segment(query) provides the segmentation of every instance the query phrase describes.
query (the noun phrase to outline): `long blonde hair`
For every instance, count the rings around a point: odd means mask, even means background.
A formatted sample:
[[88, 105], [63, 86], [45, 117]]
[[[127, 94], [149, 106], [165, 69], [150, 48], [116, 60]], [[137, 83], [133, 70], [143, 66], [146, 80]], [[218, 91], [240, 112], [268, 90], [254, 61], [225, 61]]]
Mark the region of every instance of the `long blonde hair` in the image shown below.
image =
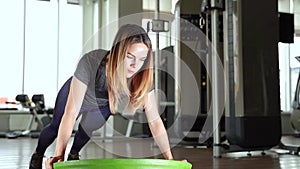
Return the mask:
[[[143, 28], [137, 25], [129, 24], [121, 26], [114, 39], [113, 45], [110, 51], [109, 58], [107, 62], [107, 69], [108, 89], [110, 108], [112, 113], [116, 113], [116, 106], [124, 94], [129, 97], [129, 101], [134, 108], [136, 109], [143, 105], [147, 99], [147, 95], [151, 88], [153, 83], [153, 57], [151, 40]], [[128, 83], [127, 85], [126, 68], [124, 61], [130, 46], [136, 43], [141, 43], [145, 44], [149, 48], [148, 52], [147, 57], [142, 67], [132, 78], [129, 85]]]

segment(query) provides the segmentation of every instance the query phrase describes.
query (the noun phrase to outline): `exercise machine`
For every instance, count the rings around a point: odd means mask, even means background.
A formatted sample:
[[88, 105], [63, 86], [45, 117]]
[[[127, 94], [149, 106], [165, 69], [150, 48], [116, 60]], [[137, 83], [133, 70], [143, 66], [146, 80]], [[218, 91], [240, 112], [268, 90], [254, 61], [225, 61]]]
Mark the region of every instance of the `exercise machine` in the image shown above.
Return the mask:
[[[45, 108], [44, 99], [44, 95], [40, 94], [36, 95], [33, 95], [32, 99], [30, 100], [27, 94], [21, 94], [16, 96], [16, 101], [20, 104], [21, 104], [22, 109], [21, 110], [15, 109], [17, 110], [8, 110], [1, 113], [1, 114], [6, 113], [4, 114], [14, 115], [19, 114], [26, 115], [24, 114], [31, 115], [31, 117], [29, 121], [25, 130], [21, 131], [15, 131], [6, 133], [5, 137], [12, 139], [17, 138], [23, 136], [30, 136], [34, 138], [38, 137], [38, 134], [35, 134], [31, 132], [32, 126], [34, 122], [36, 122], [38, 131], [41, 131], [46, 124], [50, 122], [48, 121], [52, 118], [53, 110], [52, 108], [47, 109]], [[42, 118], [39, 118], [38, 114], [44, 114], [48, 115]]]
[[[300, 127], [300, 90], [300, 73], [299, 71], [298, 79], [296, 87], [296, 89], [293, 102], [292, 105], [292, 112], [290, 120], [291, 122], [291, 126], [295, 131], [295, 136], [298, 137], [299, 137]], [[293, 154], [298, 155], [300, 150], [300, 145], [294, 145], [288, 144], [281, 142], [279, 145], [280, 148], [284, 149], [289, 150], [291, 154]], [[300, 62], [300, 56], [299, 56], [295, 58]]]
[[[277, 10], [265, 10], [268, 9], [277, 9], [277, 1], [274, 0], [266, 2], [260, 1], [258, 6], [257, 1], [228, 1], [226, 9], [226, 26], [224, 30], [226, 30], [224, 43], [227, 44], [225, 57], [228, 62], [224, 63], [229, 68], [225, 70], [228, 77], [229, 85], [227, 99], [229, 100], [226, 106], [225, 120], [226, 126], [226, 135], [228, 142], [232, 145], [230, 151], [241, 148], [241, 151], [262, 151], [267, 150], [278, 145], [281, 139], [281, 120], [280, 101], [279, 78], [278, 47], [278, 39], [277, 35], [279, 31], [278, 14]], [[255, 9], [255, 12], [249, 12], [249, 9]], [[237, 36], [229, 36], [235, 33]]]
[[44, 95], [42, 94], [35, 94], [34, 96], [33, 94], [31, 101], [35, 104], [35, 108], [37, 112], [37, 114], [46, 114], [46, 116], [42, 117], [41, 120], [43, 127], [50, 123], [52, 119], [54, 109], [52, 108], [48, 108], [45, 106], [45, 102]]
[[[291, 117], [291, 125], [294, 130], [298, 133], [300, 132], [300, 97], [299, 99], [300, 95], [300, 71], [299, 73], [296, 89], [294, 99], [292, 106], [293, 110]], [[296, 58], [300, 63], [300, 56], [299, 56], [297, 57]]]

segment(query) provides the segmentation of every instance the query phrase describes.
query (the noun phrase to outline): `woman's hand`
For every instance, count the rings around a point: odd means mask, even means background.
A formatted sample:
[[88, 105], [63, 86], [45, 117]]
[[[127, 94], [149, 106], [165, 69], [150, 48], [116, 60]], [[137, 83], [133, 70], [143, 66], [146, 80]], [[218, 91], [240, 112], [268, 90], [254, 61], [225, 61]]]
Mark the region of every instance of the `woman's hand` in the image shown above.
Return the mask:
[[56, 162], [62, 162], [63, 161], [63, 157], [61, 156], [55, 156], [57, 157], [52, 157], [48, 158], [45, 162], [45, 165], [46, 169], [53, 169], [53, 164]]

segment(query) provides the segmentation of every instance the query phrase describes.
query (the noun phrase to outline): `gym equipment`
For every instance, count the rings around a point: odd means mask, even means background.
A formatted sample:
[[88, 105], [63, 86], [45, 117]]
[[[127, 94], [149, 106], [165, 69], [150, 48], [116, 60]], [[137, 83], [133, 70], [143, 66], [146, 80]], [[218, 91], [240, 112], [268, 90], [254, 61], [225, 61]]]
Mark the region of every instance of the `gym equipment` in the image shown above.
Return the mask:
[[[31, 133], [31, 129], [34, 121], [37, 122], [38, 128], [38, 130], [42, 130], [42, 129], [49, 120], [47, 121], [43, 118], [47, 118], [47, 119], [51, 118], [51, 114], [53, 114], [53, 109], [46, 109], [45, 107], [44, 100], [44, 96], [41, 94], [37, 95], [33, 95], [32, 100], [32, 102], [29, 98], [28, 95], [24, 94], [19, 94], [21, 95], [17, 95], [15, 99], [20, 103], [23, 109], [24, 110], [6, 110], [5, 114], [27, 114], [31, 115], [31, 119], [30, 119], [26, 129], [23, 131], [15, 131], [7, 133], [6, 132], [6, 137], [12, 139], [22, 136], [26, 136], [31, 134], [31, 138], [35, 138], [39, 136], [36, 134]], [[38, 114], [43, 114], [45, 113], [49, 116], [43, 117], [41, 120], [38, 116]], [[31, 104], [34, 103], [34, 105]]]
[[[300, 97], [299, 99], [300, 95], [300, 73], [299, 73], [296, 89], [294, 99], [292, 106], [293, 110], [291, 117], [291, 125], [294, 130], [298, 133], [300, 132]], [[299, 56], [297, 57], [296, 58], [300, 63], [300, 56]]]
[[[291, 116], [291, 125], [294, 130], [295, 130], [296, 134], [296, 136], [299, 136], [300, 128], [300, 104], [299, 100], [300, 94], [300, 72], [299, 74], [297, 83], [296, 88], [294, 99], [292, 106], [293, 110]], [[290, 151], [290, 153], [298, 155], [300, 150], [300, 146], [298, 145], [285, 144], [281, 142], [279, 145], [280, 148], [285, 149]], [[300, 62], [300, 56], [299, 56], [295, 58]]]
[[48, 115], [41, 118], [41, 119], [43, 126], [45, 126], [51, 122], [54, 109], [52, 108], [46, 108], [45, 106], [45, 102], [44, 95], [42, 94], [35, 94], [34, 96], [33, 94], [31, 101], [35, 104], [35, 108], [37, 112], [37, 114], [44, 114]]
[[120, 158], [118, 159], [97, 159], [77, 160], [61, 162], [54, 163], [54, 169], [69, 169], [67, 168], [74, 169], [99, 169], [97, 168], [106, 169], [130, 169], [134, 168], [143, 169], [191, 169], [192, 165], [190, 163], [186, 162], [178, 161], [174, 160], [152, 159], [125, 159]]
[[[34, 110], [35, 108], [37, 114], [46, 114], [46, 116], [42, 117], [39, 121], [43, 124], [41, 124], [42, 126], [38, 128], [40, 130], [45, 126], [51, 122], [54, 108], [46, 108], [45, 106], [45, 102], [44, 95], [42, 94], [36, 94], [32, 96], [32, 99], [31, 99], [35, 106], [34, 105]], [[39, 133], [32, 133], [31, 136], [33, 138], [37, 138], [39, 137]]]
[[[31, 106], [31, 102], [28, 96], [29, 95], [23, 94], [19, 94], [21, 95], [17, 95], [15, 99], [22, 105], [23, 109], [28, 109], [30, 114], [32, 115], [30, 120], [27, 126], [26, 130], [22, 131], [15, 131], [7, 133], [6, 132], [6, 137], [12, 139], [22, 136], [28, 135], [31, 131], [31, 129], [34, 119], [38, 120], [36, 112]], [[40, 121], [36, 121], [38, 122]]]
[[[179, 6], [187, 6], [191, 3], [190, 8], [177, 8], [178, 17], [183, 17], [178, 14], [185, 14], [184, 18], [198, 25], [204, 29], [208, 38], [212, 40], [212, 46], [204, 47], [209, 42], [203, 42], [193, 34], [189, 34], [184, 30], [191, 30], [188, 28], [184, 29], [185, 22], [180, 23], [180, 33], [177, 38], [183, 42], [188, 41], [190, 45], [195, 41], [199, 41], [196, 49], [206, 60], [207, 64], [213, 78], [207, 80], [207, 105], [212, 105], [213, 115], [214, 156], [220, 158], [221, 154], [218, 147], [225, 148], [222, 144], [220, 129], [218, 125], [218, 116], [222, 119], [219, 112], [222, 113], [223, 107], [217, 105], [215, 101], [219, 104], [225, 99], [225, 136], [230, 145], [228, 150], [223, 152], [238, 151], [243, 151], [266, 150], [278, 145], [281, 138], [281, 121], [279, 80], [278, 45], [278, 37], [273, 35], [278, 33], [279, 29], [278, 20], [278, 11], [274, 10], [266, 12], [266, 9], [277, 9], [277, 1], [273, 0], [267, 3], [263, 2], [258, 3], [251, 1], [232, 1], [223, 4], [224, 1], [199, 1], [199, 3], [204, 2], [210, 3], [210, 5], [202, 4], [202, 10], [198, 9], [200, 5], [193, 5], [196, 3], [186, 0], [181, 0]], [[192, 69], [197, 78], [197, 83], [202, 81], [201, 63], [197, 63], [190, 53], [179, 43], [174, 45], [176, 53], [182, 54], [180, 58]], [[223, 63], [224, 67], [224, 72], [218, 73], [216, 69], [216, 62], [215, 51], [211, 50], [210, 47], [214, 48], [219, 51], [220, 59]], [[213, 79], [224, 73], [226, 80], [226, 93], [223, 99], [221, 88], [224, 86], [216, 87], [215, 85], [223, 82], [219, 78]], [[181, 101], [192, 100], [190, 96], [184, 99], [184, 96], [188, 93], [182, 93]], [[195, 10], [198, 16], [200, 12], [206, 12], [201, 17], [194, 15]], [[201, 19], [205, 18], [207, 24], [203, 25]], [[188, 79], [181, 84], [184, 89]], [[225, 43], [224, 53], [220, 50]], [[223, 12], [217, 12], [217, 10], [227, 9]], [[255, 9], [255, 12], [249, 12], [249, 9]], [[270, 22], [274, 29], [270, 30]], [[223, 18], [224, 26], [219, 15]], [[209, 50], [213, 56], [209, 55]], [[222, 97], [217, 97], [219, 93]], [[188, 113], [188, 110], [183, 113]]]
[[[8, 117], [11, 115], [26, 115], [30, 114], [29, 110], [19, 110], [16, 108], [1, 108], [0, 110], [0, 114], [3, 115], [8, 115]], [[6, 138], [6, 137], [10, 138], [14, 138], [20, 135], [23, 135], [19, 132], [21, 131], [17, 131], [10, 133], [4, 132], [0, 132], [0, 137]], [[26, 130], [25, 130], [21, 133], [28, 133], [29, 130], [28, 130], [30, 126], [27, 126]], [[9, 128], [9, 121], [6, 122], [6, 123]], [[11, 104], [16, 104], [14, 103], [8, 103]], [[5, 119], [8, 120], [9, 120], [9, 118]]]
[[[238, 37], [231, 37], [229, 32], [223, 43], [227, 43], [226, 51], [228, 52], [227, 56], [228, 63], [224, 63], [229, 67], [226, 71], [229, 83], [228, 88], [229, 93], [227, 99], [229, 100], [226, 106], [226, 136], [230, 144], [241, 147], [243, 151], [264, 150], [269, 149], [278, 145], [281, 139], [281, 120], [280, 101], [279, 78], [278, 47], [278, 37], [273, 35], [278, 33], [278, 14], [277, 10], [269, 10], [266, 13], [266, 9], [277, 9], [278, 2], [275, 0], [266, 2], [260, 1], [259, 5], [253, 1], [235, 1], [226, 10], [227, 17], [231, 19], [226, 19], [228, 27], [234, 27], [235, 29], [227, 29], [230, 31], [237, 30]], [[268, 23], [273, 23], [272, 30], [268, 29], [271, 25]], [[238, 6], [239, 10], [235, 11], [234, 5]], [[249, 12], [249, 9], [255, 9], [255, 12]], [[233, 19], [233, 14], [237, 16]], [[238, 39], [240, 37], [244, 38]]]
[[[179, 133], [179, 137], [184, 139], [179, 143], [184, 146], [193, 145], [198, 146], [202, 146], [202, 140], [200, 144], [198, 143], [199, 138], [206, 130], [204, 126], [207, 116], [208, 109], [207, 102], [207, 73], [205, 65], [206, 54], [207, 50], [206, 38], [199, 26], [199, 16], [200, 6], [194, 4], [201, 4], [201, 0], [196, 2], [187, 0], [181, 0], [176, 3], [175, 10], [175, 18], [182, 18], [181, 20], [175, 19], [175, 39], [177, 39], [175, 42], [174, 47], [168, 47], [162, 50], [162, 54], [167, 56], [168, 62], [167, 68], [171, 75], [174, 70], [174, 79], [170, 78], [166, 78], [168, 96], [175, 100], [175, 114], [178, 118], [178, 124], [175, 129], [175, 133]], [[173, 89], [175, 87], [176, 92], [168, 90]], [[175, 67], [173, 71], [168, 69]], [[171, 83], [174, 87], [169, 86]], [[173, 67], [169, 65], [173, 63]]]

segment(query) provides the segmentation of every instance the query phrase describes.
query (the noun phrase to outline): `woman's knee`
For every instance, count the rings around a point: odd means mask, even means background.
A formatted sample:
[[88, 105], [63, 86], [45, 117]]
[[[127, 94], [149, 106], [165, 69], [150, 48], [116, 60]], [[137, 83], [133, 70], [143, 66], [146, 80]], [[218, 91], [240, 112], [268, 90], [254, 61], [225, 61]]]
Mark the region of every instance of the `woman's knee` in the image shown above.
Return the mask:
[[56, 133], [56, 135], [57, 135], [59, 127], [59, 125], [56, 125], [52, 123], [48, 124], [47, 126], [45, 126], [44, 130], [47, 131], [48, 134], [52, 133]]

